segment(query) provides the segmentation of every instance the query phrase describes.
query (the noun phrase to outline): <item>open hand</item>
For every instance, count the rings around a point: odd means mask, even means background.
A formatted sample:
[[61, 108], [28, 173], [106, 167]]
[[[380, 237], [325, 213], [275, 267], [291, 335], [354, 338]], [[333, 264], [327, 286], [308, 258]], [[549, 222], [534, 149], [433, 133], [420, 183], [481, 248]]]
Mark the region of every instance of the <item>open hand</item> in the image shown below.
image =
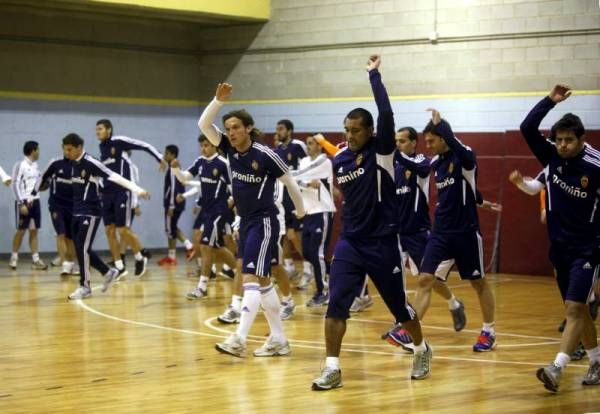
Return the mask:
[[217, 99], [218, 100], [222, 102], [228, 101], [230, 98], [232, 94], [233, 90], [233, 85], [232, 85], [228, 83], [219, 83], [217, 87], [215, 95]]

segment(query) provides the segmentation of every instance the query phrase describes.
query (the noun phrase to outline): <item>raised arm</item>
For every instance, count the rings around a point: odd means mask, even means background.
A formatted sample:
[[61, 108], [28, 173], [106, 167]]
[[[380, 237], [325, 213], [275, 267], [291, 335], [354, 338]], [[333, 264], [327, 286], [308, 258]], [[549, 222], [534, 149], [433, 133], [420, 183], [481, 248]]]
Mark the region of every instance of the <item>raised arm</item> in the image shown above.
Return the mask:
[[144, 151], [148, 153], [160, 163], [164, 162], [163, 161], [163, 155], [152, 145], [144, 141], [123, 136], [116, 136], [111, 139], [120, 143], [122, 150], [140, 150]]
[[476, 159], [475, 154], [470, 147], [466, 146], [455, 137], [450, 125], [446, 120], [442, 119], [440, 113], [435, 109], [430, 108], [426, 110], [432, 112], [432, 119], [437, 131], [444, 140], [448, 146], [459, 158], [465, 169], [469, 170], [475, 167], [476, 163]]
[[430, 173], [430, 160], [422, 154], [418, 154], [413, 157], [410, 157], [400, 151], [397, 151], [396, 160], [407, 169], [416, 172], [418, 176], [423, 178], [427, 177]]
[[395, 127], [392, 108], [386, 89], [382, 82], [381, 75], [378, 69], [381, 63], [381, 59], [380, 55], [370, 55], [367, 70], [369, 74], [369, 78], [374, 97], [378, 110], [376, 142], [377, 152], [384, 155], [392, 154], [395, 149]]
[[219, 111], [226, 101], [228, 101], [233, 91], [233, 85], [226, 83], [219, 83], [216, 90], [215, 97], [204, 110], [199, 119], [198, 124], [201, 131], [213, 145], [218, 147], [221, 143], [222, 135], [221, 131], [214, 124], [215, 119]]
[[561, 102], [567, 99], [571, 94], [570, 88], [564, 85], [555, 85], [548, 95], [536, 104], [523, 121], [520, 126], [521, 132], [533, 154], [540, 162], [544, 166], [548, 164], [550, 160], [556, 153], [556, 149], [553, 143], [545, 138], [543, 134], [539, 131], [539, 127], [542, 121], [549, 111], [553, 109], [557, 103]]

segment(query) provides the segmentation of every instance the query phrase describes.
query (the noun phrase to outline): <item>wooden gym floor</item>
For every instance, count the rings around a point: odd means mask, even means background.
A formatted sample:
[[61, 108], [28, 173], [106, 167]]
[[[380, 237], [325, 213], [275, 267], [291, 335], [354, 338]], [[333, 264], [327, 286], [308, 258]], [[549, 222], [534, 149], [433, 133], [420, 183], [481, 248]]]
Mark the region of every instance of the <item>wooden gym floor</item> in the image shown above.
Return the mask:
[[[29, 271], [29, 258], [22, 254], [19, 271], [9, 271], [6, 260], [0, 261], [0, 338], [1, 350], [0, 413], [131, 412], [274, 413], [363, 413], [367, 412], [466, 413], [567, 413], [600, 412], [600, 387], [583, 387], [580, 382], [587, 369], [588, 359], [570, 364], [557, 395], [547, 392], [535, 377], [536, 369], [552, 361], [559, 345], [557, 327], [562, 318], [559, 295], [552, 278], [505, 275], [489, 275], [497, 297], [498, 348], [492, 353], [474, 354], [471, 349], [482, 322], [478, 302], [471, 287], [453, 274], [448, 281], [456, 296], [465, 300], [468, 321], [466, 329], [455, 334], [445, 301], [435, 295], [424, 323], [424, 333], [434, 350], [431, 378], [418, 382], [408, 379], [411, 356], [379, 339], [392, 322], [375, 290], [375, 306], [350, 318], [341, 356], [344, 388], [326, 392], [310, 391], [311, 380], [318, 375], [324, 359], [323, 310], [311, 310], [303, 306], [310, 294], [295, 290], [296, 316], [283, 324], [293, 347], [290, 357], [240, 359], [216, 353], [214, 345], [236, 327], [218, 324], [216, 317], [230, 300], [231, 281], [219, 278], [209, 284], [209, 298], [191, 303], [183, 295], [197, 283], [181, 256], [177, 267], [165, 269], [153, 264], [141, 281], [129, 276], [104, 295], [97, 289], [91, 298], [70, 303], [65, 297], [78, 285], [75, 277], [61, 278], [56, 268], [40, 272]], [[259, 313], [249, 339], [249, 352], [260, 345], [269, 331], [264, 316]], [[94, 273], [94, 285], [100, 284], [101, 278]], [[414, 286], [414, 279], [408, 278], [409, 289]]]

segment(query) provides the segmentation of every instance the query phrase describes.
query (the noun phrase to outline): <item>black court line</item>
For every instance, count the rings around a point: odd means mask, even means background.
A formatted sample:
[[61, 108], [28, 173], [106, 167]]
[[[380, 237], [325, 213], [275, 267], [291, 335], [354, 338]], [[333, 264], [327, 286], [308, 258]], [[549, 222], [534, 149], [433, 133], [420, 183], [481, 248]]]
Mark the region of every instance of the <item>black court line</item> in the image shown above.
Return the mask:
[[49, 387], [45, 389], [47, 390], [51, 390], [60, 389], [64, 387], [62, 386], [52, 386], [54, 387]]
[[173, 364], [171, 365], [167, 365], [166, 368], [170, 368], [178, 366], [176, 365], [178, 364]]
[[139, 375], [144, 373], [144, 371], [137, 371], [139, 372], [134, 372], [130, 374], [132, 375]]
[[13, 395], [11, 394], [2, 394], [1, 396], [0, 394], [0, 398], [5, 398], [10, 397]]

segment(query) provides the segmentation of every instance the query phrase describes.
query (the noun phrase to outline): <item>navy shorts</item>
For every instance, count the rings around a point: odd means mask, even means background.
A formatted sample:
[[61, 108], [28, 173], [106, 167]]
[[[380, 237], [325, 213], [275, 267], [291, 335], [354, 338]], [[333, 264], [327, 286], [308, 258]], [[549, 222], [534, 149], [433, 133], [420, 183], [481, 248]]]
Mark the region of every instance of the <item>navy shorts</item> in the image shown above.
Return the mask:
[[102, 215], [104, 226], [114, 225], [118, 228], [123, 227], [130, 227], [131, 225], [132, 212], [131, 203], [131, 199], [129, 191], [124, 191], [120, 192], [104, 192], [102, 195]]
[[283, 235], [279, 235], [275, 241], [275, 243], [272, 247], [272, 251], [273, 257], [272, 255], [271, 263], [272, 265], [276, 265], [283, 264], [283, 240], [284, 236]]
[[[224, 247], [223, 235], [224, 237], [226, 224], [222, 215], [218, 214], [209, 215], [200, 213], [196, 220], [199, 227], [197, 227], [202, 233], [201, 244], [216, 248]], [[194, 227], [196, 229], [196, 222]]]
[[366, 274], [368, 274], [378, 290], [387, 307], [394, 316], [397, 322], [405, 322], [416, 318], [416, 313], [406, 301], [405, 287], [402, 266], [400, 243], [397, 235], [389, 235], [377, 239], [361, 240], [351, 240], [341, 237], [336, 244], [331, 269], [329, 288], [330, 299], [327, 311], [327, 317], [343, 319], [349, 318], [349, 310], [357, 294], [362, 289]]
[[176, 239], [178, 231], [178, 222], [184, 210], [182, 209], [173, 209], [173, 214], [169, 217], [167, 213], [169, 209], [165, 208], [164, 218], [165, 224], [165, 231], [169, 239]]
[[40, 203], [39, 199], [34, 199], [30, 205], [28, 203], [28, 214], [26, 215], [21, 214], [19, 206], [17, 202], [15, 202], [15, 215], [16, 225], [17, 229], [21, 230], [25, 230], [29, 229], [32, 230], [41, 228], [41, 212]]
[[483, 252], [483, 246], [482, 239], [478, 231], [468, 231], [470, 232], [452, 233], [431, 233], [425, 249], [421, 271], [423, 273], [435, 274], [439, 278], [445, 280], [449, 271], [445, 276], [440, 276], [439, 271], [440, 265], [447, 263], [453, 259], [458, 269], [461, 279], [465, 280], [476, 280], [484, 277]]
[[67, 239], [72, 239], [72, 217], [73, 219], [72, 211], [69, 209], [58, 207], [52, 207], [49, 209], [53, 226], [57, 235], [64, 235]]
[[600, 276], [600, 263], [592, 257], [588, 257], [575, 254], [569, 252], [557, 245], [552, 244], [550, 250], [550, 259], [556, 271], [556, 279], [563, 301], [571, 301], [581, 303], [587, 303], [593, 299], [593, 289]]
[[417, 233], [400, 235], [400, 239], [403, 256], [403, 263], [409, 262], [411, 273], [414, 276], [419, 275], [422, 263], [424, 251], [429, 237], [429, 231], [423, 231]]
[[268, 277], [270, 273], [271, 262], [275, 254], [274, 249], [277, 244], [279, 236], [279, 224], [276, 215], [273, 214], [268, 216], [250, 217], [242, 218], [240, 224], [238, 248], [237, 257], [242, 259], [242, 273], [251, 274], [261, 277]]
[[296, 231], [302, 231], [303, 224], [303, 220], [298, 218], [292, 211], [293, 207], [290, 209], [285, 209], [285, 220], [286, 230], [292, 229]]

